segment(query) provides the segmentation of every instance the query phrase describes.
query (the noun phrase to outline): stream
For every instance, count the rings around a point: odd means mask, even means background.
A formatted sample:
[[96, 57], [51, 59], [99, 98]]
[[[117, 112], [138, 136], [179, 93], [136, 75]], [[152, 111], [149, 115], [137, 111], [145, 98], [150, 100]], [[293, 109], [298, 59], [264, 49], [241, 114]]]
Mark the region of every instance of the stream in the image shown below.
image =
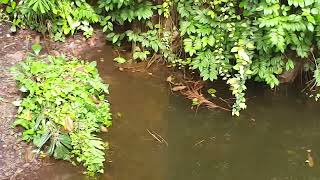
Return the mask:
[[[201, 107], [197, 112], [190, 108], [191, 102], [180, 96], [172, 93], [164, 80], [167, 75], [164, 71], [156, 75], [165, 77], [159, 78], [141, 73], [121, 72], [114, 66], [111, 47], [105, 46], [100, 53], [95, 50], [85, 53], [85, 57], [97, 61], [100, 74], [104, 81], [110, 85], [110, 93], [109, 98], [114, 116], [113, 124], [108, 133], [101, 136], [111, 144], [104, 174], [100, 175], [97, 179], [110, 180], [320, 180], [320, 120], [318, 116], [320, 108], [318, 104], [293, 88], [287, 87], [276, 92], [253, 85], [249, 89], [248, 109], [242, 113], [239, 118], [232, 117], [231, 113], [222, 111], [211, 111]], [[60, 180], [86, 179], [82, 168], [73, 166], [70, 162], [53, 161], [53, 163], [42, 167], [37, 174], [37, 179]], [[307, 162], [309, 149], [313, 151], [310, 155], [314, 161], [312, 168]], [[152, 136], [157, 135], [158, 140]], [[32, 180], [36, 177], [28, 177]], [[103, 58], [104, 62], [99, 61]]]

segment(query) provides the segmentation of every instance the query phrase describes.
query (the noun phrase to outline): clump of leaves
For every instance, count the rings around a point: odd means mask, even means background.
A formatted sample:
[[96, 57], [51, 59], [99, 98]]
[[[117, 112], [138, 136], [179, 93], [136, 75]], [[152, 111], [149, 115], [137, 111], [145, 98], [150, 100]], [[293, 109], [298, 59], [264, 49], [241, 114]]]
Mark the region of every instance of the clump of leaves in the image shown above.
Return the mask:
[[122, 64], [126, 62], [127, 60], [124, 58], [119, 56], [119, 57], [114, 58], [114, 61], [120, 64]]
[[49, 33], [52, 38], [57, 41], [64, 41], [66, 35], [72, 35], [76, 32], [81, 31], [85, 37], [89, 37], [93, 35], [93, 29], [92, 24], [99, 22], [99, 17], [96, 13], [93, 6], [92, 6], [84, 0], [79, 0], [75, 1], [69, 0], [64, 0], [60, 1], [54, 0], [25, 0], [21, 1], [15, 0], [0, 0], [0, 5], [4, 6], [8, 14], [10, 14], [13, 19], [12, 27], [11, 30], [15, 32], [17, 27], [22, 27], [26, 26], [31, 28], [42, 33]]
[[81, 163], [87, 168], [87, 172], [90, 176], [98, 172], [103, 174], [103, 164], [105, 160], [105, 151], [107, 144], [97, 137], [95, 133], [100, 132], [101, 127], [105, 128], [111, 126], [111, 119], [110, 106], [105, 95], [108, 94], [108, 86], [104, 84], [99, 77], [95, 62], [89, 63], [75, 59], [69, 60], [63, 57], [54, 57], [50, 56], [40, 59], [30, 56], [26, 60], [12, 69], [12, 71], [25, 97], [15, 105], [19, 106], [17, 119], [14, 123], [15, 126], [21, 126], [25, 129], [22, 136], [23, 140], [28, 142], [32, 141], [35, 146], [40, 150], [59, 159], [74, 161]]
[[3, 12], [3, 9], [0, 9], [0, 23], [6, 21], [10, 20], [9, 19], [8, 15]]

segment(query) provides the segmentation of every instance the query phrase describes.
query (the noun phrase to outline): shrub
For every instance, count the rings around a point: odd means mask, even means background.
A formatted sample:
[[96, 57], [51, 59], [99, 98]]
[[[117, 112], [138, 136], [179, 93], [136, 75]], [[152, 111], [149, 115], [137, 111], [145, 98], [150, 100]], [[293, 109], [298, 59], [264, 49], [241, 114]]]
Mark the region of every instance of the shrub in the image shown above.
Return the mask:
[[58, 40], [63, 41], [66, 34], [67, 35], [73, 34], [78, 31], [82, 31], [84, 36], [89, 37], [93, 34], [93, 29], [91, 25], [95, 23], [99, 22], [99, 17], [96, 13], [93, 7], [84, 0], [79, 0], [75, 1], [71, 0], [23, 0], [19, 1], [13, 0], [6, 0], [2, 2], [0, 0], [0, 5], [5, 3], [7, 12], [13, 16], [13, 24], [12, 31], [16, 31], [16, 26], [27, 26], [37, 31], [44, 33], [49, 33], [54, 40]]
[[95, 135], [100, 129], [111, 125], [111, 116], [109, 104], [105, 96], [108, 92], [108, 86], [102, 83], [94, 62], [89, 63], [75, 59], [69, 60], [63, 57], [58, 57], [36, 58], [30, 55], [25, 61], [21, 63], [12, 70], [23, 94], [24, 98], [20, 101], [16, 101], [15, 105], [19, 106], [17, 118], [13, 125], [18, 126], [22, 126], [24, 129], [22, 139], [28, 142], [32, 141], [37, 148], [56, 158], [81, 163], [87, 168], [87, 172], [92, 175], [97, 172], [103, 173], [103, 163], [105, 160], [105, 150], [108, 145]]
[[[169, 0], [157, 1], [143, 0], [139, 1], [140, 6], [136, 5], [137, 2], [133, 0], [117, 1], [100, 0], [100, 7], [105, 8], [107, 22], [103, 23], [107, 32], [112, 30], [113, 24], [121, 24], [133, 22], [143, 24], [144, 28], [129, 30], [121, 34], [110, 32], [107, 36], [112, 42], [116, 43], [120, 40], [124, 39], [140, 46], [139, 50], [143, 48], [143, 52], [160, 52], [169, 62], [184, 66], [188, 65], [191, 69], [198, 71], [203, 80], [213, 81], [219, 78], [225, 79], [232, 93], [236, 98], [232, 113], [237, 116], [241, 110], [246, 108], [245, 90], [246, 92], [246, 81], [252, 79], [259, 82], [263, 82], [273, 88], [281, 84], [277, 77], [286, 71], [294, 69], [296, 63], [309, 65], [307, 70], [315, 72], [315, 80], [318, 81], [318, 71], [313, 71], [318, 67], [317, 52], [320, 42], [320, 2], [316, 0], [290, 0], [286, 1], [274, 0], [217, 0], [213, 1], [201, 0]], [[141, 12], [136, 9], [144, 4], [148, 4], [145, 9], [148, 13], [137, 15]], [[173, 32], [179, 30], [180, 38], [174, 38]], [[177, 39], [182, 41], [182, 47], [173, 43]], [[159, 21], [155, 21], [153, 17], [158, 17]], [[168, 19], [170, 23], [168, 29]]]

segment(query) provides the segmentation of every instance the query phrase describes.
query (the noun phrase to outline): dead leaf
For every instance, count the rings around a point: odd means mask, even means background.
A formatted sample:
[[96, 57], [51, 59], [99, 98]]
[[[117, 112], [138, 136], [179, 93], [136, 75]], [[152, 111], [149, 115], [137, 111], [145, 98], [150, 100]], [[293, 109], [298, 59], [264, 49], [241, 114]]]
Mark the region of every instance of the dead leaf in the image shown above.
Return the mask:
[[108, 131], [108, 130], [105, 126], [101, 126], [100, 128], [101, 132], [107, 133]]
[[26, 119], [30, 121], [32, 120], [32, 114], [29, 110], [26, 115]]
[[82, 66], [79, 67], [78, 68], [77, 66], [76, 71], [83, 72], [84, 72], [84, 67]]
[[74, 127], [74, 123], [72, 119], [68, 116], [65, 118], [64, 126], [65, 130], [67, 130], [69, 132], [73, 131]]
[[32, 150], [32, 148], [33, 147], [29, 146], [25, 149], [24, 158], [26, 162], [30, 162], [34, 160], [35, 158], [35, 154]]
[[306, 161], [307, 164], [308, 162], [309, 167], [314, 167], [314, 162], [313, 158], [311, 154], [311, 150], [307, 150], [308, 156], [307, 154], [308, 157]]
[[99, 104], [100, 102], [96, 96], [93, 96], [91, 97], [93, 101], [95, 104]]
[[166, 81], [172, 83], [173, 78], [171, 77], [173, 76], [168, 76], [170, 77], [167, 77]]
[[172, 91], [176, 91], [174, 92], [179, 91], [186, 89], [188, 87], [184, 86], [176, 86], [172, 88]]

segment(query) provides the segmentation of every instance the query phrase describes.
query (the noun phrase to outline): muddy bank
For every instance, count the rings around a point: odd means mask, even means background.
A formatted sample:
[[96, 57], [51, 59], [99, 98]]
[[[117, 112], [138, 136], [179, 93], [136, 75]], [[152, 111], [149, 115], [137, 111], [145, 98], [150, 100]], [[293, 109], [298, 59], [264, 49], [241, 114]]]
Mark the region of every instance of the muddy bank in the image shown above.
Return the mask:
[[2, 23], [0, 26], [0, 101], [0, 179], [34, 179], [33, 175], [39, 167], [46, 164], [38, 158], [33, 151], [33, 147], [25, 142], [21, 141], [21, 129], [11, 127], [15, 119], [17, 108], [12, 103], [13, 101], [18, 100], [21, 96], [10, 73], [10, 68], [20, 62], [26, 57], [27, 53], [32, 51], [31, 48], [32, 44], [37, 43], [41, 44], [44, 52], [55, 55], [62, 54], [66, 54], [72, 56], [77, 56], [82, 51], [87, 48], [102, 45], [105, 39], [101, 37], [102, 33], [97, 32], [95, 36], [89, 40], [84, 39], [80, 36], [76, 36], [69, 38], [63, 43], [54, 42], [35, 33], [27, 30], [21, 30], [15, 34], [10, 34], [10, 25], [6, 23]]
[[11, 77], [9, 68], [23, 60], [29, 47], [29, 42], [28, 38], [32, 34], [26, 31], [21, 31], [17, 34], [13, 36], [9, 34], [9, 26], [3, 23], [0, 27], [0, 103], [0, 172], [0, 179], [15, 179], [22, 174], [36, 170], [39, 166], [39, 163], [33, 155], [30, 146], [20, 140], [21, 133], [18, 128], [12, 128], [12, 123], [14, 122], [17, 109], [12, 103], [12, 102], [19, 99], [20, 95], [16, 87], [15, 81]]

